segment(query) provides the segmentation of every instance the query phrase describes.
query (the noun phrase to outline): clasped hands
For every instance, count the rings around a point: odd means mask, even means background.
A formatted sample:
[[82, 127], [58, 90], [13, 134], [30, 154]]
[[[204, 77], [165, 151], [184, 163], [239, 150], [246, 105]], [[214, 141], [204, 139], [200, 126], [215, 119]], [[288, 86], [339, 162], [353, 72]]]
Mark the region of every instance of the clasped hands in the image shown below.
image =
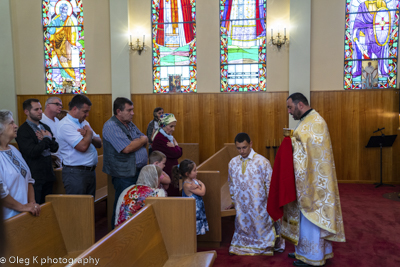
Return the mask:
[[36, 133], [36, 135], [38, 139], [39, 140], [41, 141], [46, 136], [50, 138], [51, 139], [52, 139], [52, 135], [49, 131], [45, 130], [37, 130]]
[[84, 126], [82, 127], [84, 128], [80, 128], [76, 131], [80, 132], [83, 137], [84, 137], [88, 134], [91, 134], [89, 135], [93, 136], [93, 131], [91, 127], [87, 125], [86, 125]]
[[173, 147], [178, 146], [178, 144], [176, 140], [175, 141], [175, 137], [173, 140], [173, 144], [172, 142], [167, 142], [167, 146], [169, 147]]

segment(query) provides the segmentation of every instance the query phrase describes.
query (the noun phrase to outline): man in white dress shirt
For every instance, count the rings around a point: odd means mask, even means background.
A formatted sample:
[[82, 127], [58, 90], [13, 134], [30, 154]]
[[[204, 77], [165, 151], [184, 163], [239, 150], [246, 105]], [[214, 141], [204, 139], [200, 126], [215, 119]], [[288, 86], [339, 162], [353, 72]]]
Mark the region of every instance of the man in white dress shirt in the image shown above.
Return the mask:
[[63, 162], [62, 177], [65, 189], [67, 194], [90, 194], [95, 196], [96, 186], [96, 176], [95, 169], [98, 161], [98, 157], [96, 148], [101, 148], [102, 142], [99, 135], [95, 133], [85, 119], [89, 114], [92, 103], [85, 95], [75, 95], [69, 104], [69, 114], [59, 122], [57, 129], [59, 144], [59, 149]]
[[[42, 118], [40, 121], [45, 124], [49, 126], [53, 134], [53, 136], [56, 140], [58, 143], [57, 136], [57, 126], [59, 122], [59, 120], [56, 116], [61, 113], [61, 111], [63, 107], [62, 100], [58, 97], [52, 97], [48, 98], [45, 104], [45, 109], [43, 115], [42, 113]], [[54, 153], [52, 153], [53, 161], [53, 165], [55, 162], [56, 167], [61, 167], [62, 161], [61, 156], [58, 149], [58, 151]]]

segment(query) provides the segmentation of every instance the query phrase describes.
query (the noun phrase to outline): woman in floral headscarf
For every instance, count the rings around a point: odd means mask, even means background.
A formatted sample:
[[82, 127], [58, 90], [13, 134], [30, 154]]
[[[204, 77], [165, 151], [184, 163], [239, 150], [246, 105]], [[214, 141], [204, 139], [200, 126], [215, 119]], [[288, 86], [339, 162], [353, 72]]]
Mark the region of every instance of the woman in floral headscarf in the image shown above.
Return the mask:
[[[178, 160], [182, 155], [182, 148], [178, 144], [175, 139], [172, 135], [175, 129], [177, 121], [174, 115], [170, 113], [166, 113], [161, 116], [159, 121], [160, 127], [157, 132], [153, 136], [153, 142], [152, 147], [153, 151], [160, 151], [165, 154], [167, 158], [164, 170], [171, 178], [172, 171], [172, 167], [178, 164]], [[180, 196], [179, 191], [179, 180], [174, 181], [174, 179], [167, 190], [168, 196]]]
[[165, 193], [163, 189], [158, 189], [159, 183], [159, 177], [161, 176], [162, 172], [161, 168], [157, 166], [153, 165], [148, 165], [143, 167], [139, 175], [137, 183], [127, 188], [123, 191], [119, 197], [116, 208], [115, 223], [114, 221], [116, 227], [131, 217], [139, 210], [145, 205], [145, 199], [148, 197], [165, 197]]

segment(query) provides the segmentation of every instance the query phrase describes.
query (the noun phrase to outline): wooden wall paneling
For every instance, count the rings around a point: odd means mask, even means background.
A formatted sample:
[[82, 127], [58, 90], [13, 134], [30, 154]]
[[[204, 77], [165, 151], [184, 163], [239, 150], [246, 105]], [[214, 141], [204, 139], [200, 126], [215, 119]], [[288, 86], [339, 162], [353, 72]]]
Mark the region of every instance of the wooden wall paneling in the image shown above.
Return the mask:
[[200, 151], [200, 163], [207, 159], [208, 155], [212, 155], [217, 151], [216, 148], [219, 127], [218, 120], [219, 115], [218, 112], [218, 104], [216, 95], [212, 94], [203, 94], [199, 96], [199, 116], [197, 122], [199, 125], [199, 131], [198, 142], [201, 146]]
[[187, 95], [179, 94], [176, 96], [171, 98], [171, 102], [172, 112], [175, 116], [177, 120], [177, 125], [173, 134], [176, 140], [182, 140], [179, 142], [186, 142], [184, 138], [184, 128], [185, 130], [184, 122], [185, 112], [183, 102], [189, 97], [191, 96]]
[[[330, 123], [334, 128], [336, 124], [340, 125], [340, 132], [334, 132], [335, 136], [334, 141], [335, 145], [334, 149], [338, 149], [338, 153], [334, 151], [334, 157], [340, 159], [338, 167], [336, 168], [337, 174], [340, 170], [342, 174], [337, 176], [339, 180], [345, 179], [350, 181], [359, 176], [360, 172], [359, 164], [360, 150], [360, 140], [356, 141], [353, 139], [359, 139], [359, 128], [361, 123], [362, 125], [360, 114], [360, 96], [352, 92], [347, 94], [341, 95], [342, 100], [342, 105], [336, 106], [334, 110], [330, 110], [331, 119]], [[335, 92], [327, 95], [325, 102], [329, 102], [332, 95], [339, 94]], [[338, 111], [339, 110], [343, 111], [343, 114], [347, 114], [343, 118]], [[342, 123], [337, 122], [337, 118], [341, 119]]]
[[[228, 110], [226, 110], [221, 114], [224, 114], [228, 122], [228, 130], [224, 131], [225, 135], [224, 139], [225, 139], [224, 143], [233, 142], [235, 136], [240, 132], [244, 132], [243, 125], [243, 100], [245, 97], [243, 93], [237, 93], [235, 94], [231, 94], [227, 95], [228, 105]], [[250, 97], [250, 95], [247, 96]]]
[[199, 143], [200, 127], [201, 127], [208, 122], [203, 121], [199, 115], [201, 111], [200, 109], [199, 100], [202, 96], [198, 94], [188, 94], [183, 97], [182, 102], [182, 120], [179, 128], [181, 128], [183, 132], [183, 139], [185, 143]]
[[364, 180], [373, 181], [377, 181], [380, 176], [380, 164], [379, 157], [380, 153], [378, 148], [365, 148], [366, 145], [371, 135], [376, 135], [372, 132], [377, 129], [381, 123], [379, 119], [382, 113], [381, 106], [381, 99], [379, 99], [380, 92], [376, 91], [372, 91], [367, 95], [362, 93], [358, 94], [362, 100], [360, 104], [364, 112], [363, 116], [366, 116], [359, 122], [360, 132], [359, 141], [361, 144], [360, 149], [360, 153], [362, 153], [362, 156], [360, 164], [360, 170], [359, 177]]
[[[270, 127], [274, 129], [273, 134], [273, 139], [276, 139], [276, 145], [279, 146], [284, 137], [283, 136], [283, 128], [288, 127], [289, 123], [288, 116], [286, 101], [288, 94], [287, 92], [281, 92], [277, 93], [272, 93], [273, 99], [273, 103], [274, 104], [269, 107], [273, 109], [273, 113], [272, 113], [274, 117], [273, 123]], [[272, 159], [272, 165], [274, 162], [274, 158], [270, 158]], [[275, 156], [275, 150], [274, 152], [273, 150], [274, 154]]]
[[[153, 94], [131, 95], [135, 108], [133, 121], [144, 134], [147, 129], [147, 125], [153, 118], [152, 114], [155, 107], [159, 106], [163, 107], [165, 112], [174, 113], [178, 119], [177, 128], [174, 135], [179, 143], [199, 143], [200, 153], [200, 162], [204, 161], [224, 146], [224, 143], [232, 143], [236, 134], [243, 131], [248, 132], [254, 142], [254, 150], [267, 157], [273, 166], [274, 150], [264, 148], [269, 143], [272, 147], [274, 138], [277, 146], [282, 138], [282, 128], [288, 125], [288, 117], [286, 105], [287, 92], [270, 92], [266, 93], [198, 94], [173, 94], [169, 95]], [[364, 148], [370, 137], [377, 128], [385, 127], [384, 134], [389, 135], [399, 133], [399, 90], [380, 90], [326, 91], [311, 92], [311, 106], [317, 110], [327, 122], [330, 132], [335, 161], [338, 180], [342, 182], [377, 182], [380, 176], [379, 169], [379, 149], [370, 149]], [[87, 95], [93, 104], [88, 120], [94, 130], [101, 135], [103, 125], [112, 115], [111, 95], [102, 95]], [[399, 136], [392, 148], [383, 148], [383, 176], [384, 182], [400, 182], [400, 143]], [[18, 117], [20, 125], [27, 119], [22, 110], [22, 102], [29, 98], [38, 98], [43, 106], [49, 95], [18, 95]], [[66, 110], [73, 95], [59, 95]]]
[[[397, 123], [394, 128], [392, 133], [398, 135], [392, 149], [393, 151], [393, 158], [392, 163], [391, 163], [394, 167], [391, 174], [392, 178], [393, 176], [392, 181], [400, 181], [400, 141], [398, 140], [400, 137], [400, 114], [398, 114], [398, 112], [394, 112], [393, 114], [394, 118], [393, 119], [398, 122]], [[396, 110], [400, 113], [399, 100], [399, 91], [396, 91], [393, 98], [394, 106], [394, 110], [396, 111]]]
[[[133, 102], [134, 106], [134, 113], [132, 121], [139, 129], [142, 133], [146, 134], [147, 128], [147, 126], [153, 116], [152, 115], [154, 108], [151, 111], [146, 109], [148, 108], [146, 107], [151, 106], [147, 104], [148, 99], [146, 99], [147, 95], [131, 95], [131, 101]], [[151, 118], [147, 120], [145, 119], [150, 117], [148, 113], [150, 113], [151, 117]]]
[[264, 140], [261, 138], [259, 138], [259, 132], [258, 130], [259, 120], [261, 116], [261, 113], [259, 113], [259, 108], [257, 104], [258, 102], [258, 98], [262, 98], [263, 94], [259, 93], [251, 93], [247, 96], [241, 93], [242, 98], [241, 102], [243, 103], [242, 110], [242, 128], [241, 132], [246, 132], [250, 137], [252, 141], [253, 145], [253, 149], [258, 153], [262, 153], [261, 147]]
[[229, 113], [229, 94], [222, 94], [209, 95], [215, 99], [215, 109], [216, 113], [215, 124], [215, 143], [214, 152], [211, 154], [201, 155], [201, 161], [205, 160], [224, 147], [224, 143], [232, 143], [234, 139], [235, 134], [230, 134], [230, 132], [235, 132], [235, 129], [232, 129], [229, 123], [228, 117], [234, 116], [234, 114]]
[[[379, 127], [385, 127], [385, 134], [396, 134], [398, 126], [398, 90], [389, 90], [336, 91], [338, 92], [311, 92], [311, 99], [312, 107], [316, 109], [325, 119], [329, 127], [336, 166], [338, 180], [344, 182], [377, 182], [380, 178], [380, 166], [379, 164], [380, 156], [378, 148], [365, 148], [366, 145], [371, 135], [379, 135], [372, 133]], [[400, 144], [396, 141], [393, 148], [383, 148], [383, 180], [389, 182], [400, 182], [396, 176], [400, 158], [396, 156]]]
[[[265, 146], [258, 152], [264, 155], [272, 163], [273, 158], [272, 154], [273, 150], [271, 146], [272, 146], [273, 142], [274, 128], [273, 126], [274, 122], [274, 111], [272, 107], [274, 102], [274, 94], [268, 93], [267, 97], [263, 97], [258, 99], [258, 106], [261, 107], [261, 111], [259, 112], [260, 116], [260, 121], [259, 130], [261, 133], [260, 138], [263, 138], [264, 142], [263, 143]], [[266, 147], [267, 145], [271, 147], [268, 150]]]

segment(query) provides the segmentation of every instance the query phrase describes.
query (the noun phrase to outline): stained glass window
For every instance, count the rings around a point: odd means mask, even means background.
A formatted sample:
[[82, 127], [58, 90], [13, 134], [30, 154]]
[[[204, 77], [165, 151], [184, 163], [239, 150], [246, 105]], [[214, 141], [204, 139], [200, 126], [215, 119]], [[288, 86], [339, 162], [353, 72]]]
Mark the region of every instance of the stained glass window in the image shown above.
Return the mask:
[[152, 0], [152, 19], [153, 57], [153, 89], [154, 93], [185, 93], [197, 91], [196, 78], [197, 74], [196, 61], [196, 4], [195, 0]]
[[86, 93], [85, 53], [83, 14], [82, 0], [43, 0], [42, 4], [44, 40], [45, 72], [46, 90], [48, 94], [74, 93], [75, 94]]
[[344, 89], [361, 89], [384, 88], [392, 88], [396, 87], [397, 72], [398, 45], [399, 0], [373, 0], [369, 1], [361, 0], [346, 0], [345, 33], [344, 74]]
[[221, 92], [261, 91], [266, 91], [266, 0], [220, 0], [220, 58]]

